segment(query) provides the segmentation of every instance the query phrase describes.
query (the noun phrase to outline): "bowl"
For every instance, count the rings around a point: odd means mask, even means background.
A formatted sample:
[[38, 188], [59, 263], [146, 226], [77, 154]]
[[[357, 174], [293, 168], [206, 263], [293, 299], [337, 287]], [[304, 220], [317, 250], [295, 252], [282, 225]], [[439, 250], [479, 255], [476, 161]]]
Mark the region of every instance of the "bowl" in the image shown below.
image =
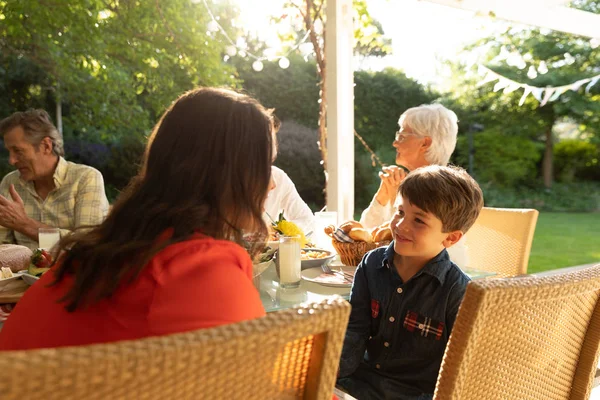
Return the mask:
[[303, 251], [305, 253], [311, 252], [325, 254], [322, 258], [304, 259], [304, 254], [301, 263], [301, 268], [302, 270], [311, 268], [320, 267], [324, 264], [330, 262], [336, 255], [332, 252], [324, 249], [312, 248], [304, 248]]
[[39, 280], [39, 277], [26, 273], [22, 273], [21, 276], [24, 281], [29, 285], [32, 285]]
[[253, 264], [253, 278], [257, 277], [261, 274], [275, 262], [272, 259], [267, 261], [259, 263]]

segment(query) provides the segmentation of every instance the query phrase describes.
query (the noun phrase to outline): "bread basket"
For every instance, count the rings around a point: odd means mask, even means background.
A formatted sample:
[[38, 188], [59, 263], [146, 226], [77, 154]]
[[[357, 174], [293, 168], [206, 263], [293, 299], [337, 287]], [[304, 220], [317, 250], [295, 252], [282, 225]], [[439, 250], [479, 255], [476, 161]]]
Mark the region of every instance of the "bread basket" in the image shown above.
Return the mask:
[[336, 239], [332, 239], [333, 246], [339, 255], [342, 263], [347, 266], [357, 266], [367, 252], [376, 248], [389, 244], [391, 242], [373, 242], [369, 243], [365, 242], [357, 242], [349, 243], [337, 241]]

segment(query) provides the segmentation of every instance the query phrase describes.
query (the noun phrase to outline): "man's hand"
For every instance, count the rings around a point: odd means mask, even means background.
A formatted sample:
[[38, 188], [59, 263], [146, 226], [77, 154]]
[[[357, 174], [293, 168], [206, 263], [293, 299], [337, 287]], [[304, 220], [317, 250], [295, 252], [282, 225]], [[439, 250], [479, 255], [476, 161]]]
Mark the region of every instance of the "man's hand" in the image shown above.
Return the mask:
[[0, 225], [1, 225], [12, 230], [20, 230], [18, 228], [26, 223], [29, 219], [25, 211], [24, 203], [12, 184], [9, 189], [12, 200], [10, 200], [0, 194]]
[[397, 191], [401, 183], [406, 176], [406, 172], [397, 166], [390, 166], [388, 167], [383, 167], [379, 174], [381, 181], [380, 186], [375, 196], [376, 200], [382, 205], [384, 206], [390, 202], [395, 202]]

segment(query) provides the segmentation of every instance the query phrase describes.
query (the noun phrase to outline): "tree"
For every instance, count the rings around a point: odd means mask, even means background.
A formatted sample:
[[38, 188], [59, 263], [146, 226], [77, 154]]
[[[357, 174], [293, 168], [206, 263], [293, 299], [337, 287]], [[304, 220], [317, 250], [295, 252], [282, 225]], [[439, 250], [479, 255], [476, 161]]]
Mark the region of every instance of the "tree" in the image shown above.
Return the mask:
[[[453, 97], [464, 107], [470, 110], [472, 120], [482, 123], [486, 126], [502, 126], [506, 133], [528, 137], [535, 141], [541, 138], [545, 145], [542, 166], [542, 174], [545, 187], [551, 187], [553, 180], [553, 147], [554, 139], [552, 130], [557, 120], [567, 116], [585, 126], [588, 133], [598, 134], [597, 127], [600, 120], [600, 91], [597, 86], [588, 91], [582, 89], [564, 92], [554, 101], [542, 106], [533, 96], [529, 96], [522, 106], [518, 105], [522, 95], [521, 91], [509, 93], [496, 92], [492, 90], [493, 84], [477, 87], [481, 79], [474, 76], [467, 77], [464, 63], [455, 63], [452, 67], [454, 74]], [[600, 48], [594, 46], [588, 39], [560, 32], [543, 33], [538, 29], [530, 28], [518, 30], [510, 28], [501, 35], [484, 39], [468, 47], [467, 52], [483, 48], [489, 49], [480, 61], [499, 74], [512, 80], [540, 88], [553, 87], [569, 84], [581, 79], [597, 75], [600, 62]], [[575, 5], [588, 11], [600, 13], [599, 1], [577, 1]]]
[[[156, 118], [177, 95], [198, 85], [233, 85], [236, 81], [232, 75], [233, 69], [221, 62], [225, 45], [219, 35], [206, 31], [210, 18], [203, 6], [186, 0], [164, 0], [153, 2], [94, 0], [53, 1], [45, 0], [21, 0], [17, 1], [0, 1], [0, 84], [11, 91], [0, 100], [2, 112], [6, 113], [33, 105], [47, 107], [65, 105], [65, 116], [69, 126], [66, 130], [84, 134], [91, 131], [101, 133], [106, 139], [122, 133], [145, 134]], [[224, 2], [223, 9], [231, 9]]]
[[[325, 10], [326, 0], [292, 0], [287, 3], [288, 12], [276, 20], [281, 23], [296, 18], [301, 18], [303, 29], [291, 33], [287, 36], [287, 40], [296, 40], [307, 33], [313, 48], [319, 79], [319, 116], [318, 120], [319, 138], [318, 144], [323, 162], [323, 168], [327, 171], [327, 152], [326, 147], [327, 139], [326, 120], [327, 94], [326, 90], [327, 68], [325, 49], [326, 44], [325, 40], [326, 20]], [[353, 0], [355, 30], [354, 34], [355, 40], [355, 50], [359, 51], [364, 55], [383, 56], [390, 51], [390, 41], [383, 38], [383, 32], [380, 25], [377, 25], [368, 12], [366, 0]]]

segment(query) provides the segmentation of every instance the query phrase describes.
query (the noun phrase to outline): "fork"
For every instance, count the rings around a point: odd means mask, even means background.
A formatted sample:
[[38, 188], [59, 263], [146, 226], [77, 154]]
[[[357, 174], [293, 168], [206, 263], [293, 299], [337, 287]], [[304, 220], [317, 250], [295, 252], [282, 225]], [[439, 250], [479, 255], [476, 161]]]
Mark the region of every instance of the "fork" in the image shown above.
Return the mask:
[[341, 274], [344, 278], [349, 280], [353, 280], [354, 276], [351, 274], [342, 270], [335, 270], [335, 271], [330, 268], [329, 263], [323, 263], [321, 267], [324, 273], [329, 274], [336, 274], [340, 275]]

